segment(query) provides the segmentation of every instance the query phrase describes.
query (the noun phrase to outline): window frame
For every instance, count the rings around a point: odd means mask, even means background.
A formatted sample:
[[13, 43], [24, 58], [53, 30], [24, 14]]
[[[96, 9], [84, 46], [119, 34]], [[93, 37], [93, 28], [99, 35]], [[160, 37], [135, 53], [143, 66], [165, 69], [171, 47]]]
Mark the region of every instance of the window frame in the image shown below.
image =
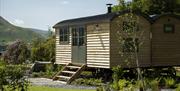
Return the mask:
[[59, 41], [60, 45], [64, 45], [69, 44], [69, 40], [70, 36], [69, 32], [70, 32], [68, 27], [63, 27], [59, 29]]
[[[163, 28], [164, 33], [174, 33], [175, 31], [175, 25], [173, 24], [164, 24], [163, 27], [164, 25], [164, 30]], [[166, 31], [166, 27], [171, 27], [173, 29], [170, 31]]]

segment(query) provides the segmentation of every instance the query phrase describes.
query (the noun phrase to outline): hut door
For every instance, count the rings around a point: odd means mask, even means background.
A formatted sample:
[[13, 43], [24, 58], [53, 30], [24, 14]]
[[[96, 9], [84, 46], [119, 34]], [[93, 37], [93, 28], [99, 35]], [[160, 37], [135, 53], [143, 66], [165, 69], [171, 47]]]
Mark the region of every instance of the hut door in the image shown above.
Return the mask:
[[86, 37], [85, 36], [85, 29], [82, 27], [78, 28], [73, 28], [72, 31], [72, 63], [85, 64], [86, 62], [86, 46], [85, 43], [86, 45], [85, 41]]

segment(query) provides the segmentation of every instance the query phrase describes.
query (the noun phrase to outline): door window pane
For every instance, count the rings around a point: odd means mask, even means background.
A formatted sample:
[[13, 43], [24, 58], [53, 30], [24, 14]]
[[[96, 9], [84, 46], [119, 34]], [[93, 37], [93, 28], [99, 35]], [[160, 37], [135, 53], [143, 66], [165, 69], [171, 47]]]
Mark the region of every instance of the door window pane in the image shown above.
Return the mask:
[[77, 44], [77, 38], [75, 36], [73, 39], [73, 46], [77, 46], [78, 42]]
[[79, 46], [85, 45], [84, 44], [84, 37], [80, 37], [79, 40]]
[[77, 27], [72, 29], [73, 34], [72, 38], [73, 36], [73, 46], [83, 46], [84, 44], [84, 28], [82, 27]]
[[60, 42], [63, 41], [63, 36], [60, 36]]
[[84, 28], [79, 28], [79, 36], [84, 36]]

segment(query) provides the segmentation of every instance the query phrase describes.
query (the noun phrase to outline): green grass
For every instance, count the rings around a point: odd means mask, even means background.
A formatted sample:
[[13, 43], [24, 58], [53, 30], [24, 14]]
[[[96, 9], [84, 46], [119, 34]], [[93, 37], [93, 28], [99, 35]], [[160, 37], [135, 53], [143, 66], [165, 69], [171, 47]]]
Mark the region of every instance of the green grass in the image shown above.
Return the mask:
[[[89, 90], [85, 89], [75, 89], [61, 88], [55, 88], [51, 87], [39, 86], [29, 86], [27, 91], [97, 91], [95, 90], [90, 90], [88, 89]], [[5, 91], [9, 91], [11, 90], [7, 87], [6, 86]], [[17, 89], [14, 91], [19, 91], [21, 90], [17, 90]]]
[[178, 71], [177, 70], [176, 76], [180, 77], [180, 72]]
[[27, 91], [95, 91], [97, 90], [92, 90], [78, 89], [72, 89], [58, 88], [45, 87], [41, 86], [33, 86], [29, 87], [29, 90]]

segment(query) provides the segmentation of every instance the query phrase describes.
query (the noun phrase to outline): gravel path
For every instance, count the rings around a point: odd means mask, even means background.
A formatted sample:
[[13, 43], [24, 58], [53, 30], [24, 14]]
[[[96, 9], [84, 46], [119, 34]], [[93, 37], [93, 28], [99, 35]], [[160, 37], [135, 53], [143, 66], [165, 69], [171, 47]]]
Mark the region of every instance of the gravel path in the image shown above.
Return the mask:
[[[96, 87], [94, 86], [84, 86], [70, 85], [63, 84], [58, 81], [53, 81], [52, 79], [42, 78], [28, 78], [28, 79], [31, 83], [33, 86], [45, 86], [58, 88], [62, 88], [75, 89], [96, 89]], [[161, 91], [174, 91], [176, 90], [170, 89], [161, 89]], [[152, 90], [148, 90], [146, 91], [150, 91]]]
[[28, 79], [31, 83], [33, 86], [45, 86], [58, 88], [62, 88], [75, 89], [96, 89], [96, 87], [90, 86], [84, 86], [70, 85], [63, 84], [58, 81], [53, 81], [52, 79], [42, 78], [28, 78]]

